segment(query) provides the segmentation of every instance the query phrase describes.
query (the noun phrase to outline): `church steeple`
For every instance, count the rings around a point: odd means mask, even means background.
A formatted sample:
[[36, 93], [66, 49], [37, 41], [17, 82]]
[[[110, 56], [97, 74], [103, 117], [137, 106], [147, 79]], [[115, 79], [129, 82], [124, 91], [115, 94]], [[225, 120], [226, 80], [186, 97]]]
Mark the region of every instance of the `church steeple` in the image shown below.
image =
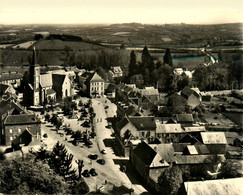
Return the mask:
[[38, 64], [37, 63], [37, 59], [36, 50], [34, 46], [33, 48], [33, 52], [31, 61], [29, 71], [30, 81], [30, 85], [31, 83], [34, 89], [38, 89], [39, 87], [40, 70], [40, 68]]
[[31, 65], [35, 65], [36, 63], [36, 58], [37, 60], [36, 55], [36, 50], [34, 45], [33, 50], [31, 62]]

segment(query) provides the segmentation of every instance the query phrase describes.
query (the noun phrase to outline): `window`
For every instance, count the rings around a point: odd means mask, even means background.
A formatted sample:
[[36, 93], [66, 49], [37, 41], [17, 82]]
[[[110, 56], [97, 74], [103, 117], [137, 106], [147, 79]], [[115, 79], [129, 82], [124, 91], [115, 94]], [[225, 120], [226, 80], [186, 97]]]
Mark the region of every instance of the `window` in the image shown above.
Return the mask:
[[14, 140], [13, 139], [12, 135], [11, 137], [10, 135], [10, 141]]
[[12, 129], [9, 129], [9, 133], [12, 133]]
[[142, 132], [142, 136], [146, 135], [144, 134], [146, 133]]
[[21, 133], [21, 129], [19, 127], [18, 132]]

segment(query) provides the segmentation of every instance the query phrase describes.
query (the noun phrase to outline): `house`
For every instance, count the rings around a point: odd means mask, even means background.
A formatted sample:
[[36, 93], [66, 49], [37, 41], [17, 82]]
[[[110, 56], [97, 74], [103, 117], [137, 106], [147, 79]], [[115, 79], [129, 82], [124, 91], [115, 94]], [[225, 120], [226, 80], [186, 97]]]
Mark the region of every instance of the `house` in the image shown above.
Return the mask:
[[[12, 142], [15, 142], [15, 144], [23, 144], [27, 145], [34, 139], [40, 140], [41, 138], [41, 121], [33, 114], [22, 114], [18, 115], [8, 115], [5, 119], [3, 123], [4, 130], [5, 144], [7, 146], [11, 146]], [[24, 137], [23, 133], [27, 130], [31, 136], [31, 140]]]
[[156, 126], [154, 121], [154, 117], [134, 116], [126, 116], [120, 121], [116, 124], [115, 134], [117, 143], [121, 149], [123, 154], [128, 157], [130, 148], [129, 143], [130, 140], [143, 139], [148, 139], [151, 137], [155, 137], [155, 132]]
[[174, 75], [179, 76], [185, 71], [181, 68], [175, 68], [173, 72], [174, 72]]
[[[189, 145], [182, 145], [185, 149], [183, 148], [184, 153], [180, 153], [176, 152], [181, 145], [179, 147], [175, 146], [178, 144], [147, 144], [146, 142], [142, 142], [135, 147], [131, 146], [131, 149], [129, 159], [133, 166], [149, 187], [153, 189], [158, 192], [163, 190], [158, 184], [158, 179], [163, 172], [168, 168], [173, 166], [177, 166], [181, 168], [188, 167], [188, 166], [198, 168], [203, 164], [211, 164], [213, 159], [215, 158], [215, 155], [205, 154], [200, 154], [195, 146]], [[221, 161], [225, 161], [225, 156], [219, 154], [217, 158]]]
[[153, 87], [145, 87], [145, 89], [141, 89], [140, 91], [141, 95], [146, 97], [147, 98], [151, 101], [154, 102], [158, 102], [159, 100], [159, 93], [158, 89], [156, 89]]
[[157, 185], [157, 181], [158, 177], [162, 174], [164, 170], [169, 167], [169, 163], [158, 153], [148, 144], [144, 142], [141, 142], [138, 146], [133, 149], [131, 149], [131, 153], [129, 159], [131, 162], [133, 166], [139, 174], [148, 185], [157, 191], [159, 191], [159, 186]]
[[188, 87], [186, 87], [182, 89], [180, 93], [180, 95], [186, 99], [187, 105], [191, 106], [192, 108], [193, 109], [199, 105], [201, 101], [200, 100], [201, 97], [200, 96], [197, 92], [193, 90]]
[[3, 84], [7, 85], [11, 85], [15, 88], [17, 88], [21, 85], [21, 81], [23, 77], [23, 75], [15, 72], [16, 73], [2, 73], [0, 76], [0, 83]]
[[243, 179], [242, 177], [240, 178], [220, 179], [215, 180], [199, 181], [194, 181], [184, 182], [184, 184], [182, 188], [179, 192], [179, 194], [184, 195], [210, 195], [214, 194], [217, 195], [221, 194], [228, 195], [238, 195], [243, 194], [243, 189], [242, 187]]
[[172, 143], [179, 142], [180, 139], [184, 136], [185, 132], [186, 131], [182, 128], [181, 124], [164, 124], [159, 121], [156, 121], [156, 137], [160, 139], [162, 142], [163, 143]]
[[192, 126], [192, 125], [194, 121], [192, 114], [176, 114], [176, 117], [177, 123], [181, 123], [183, 127], [184, 126]]
[[96, 73], [92, 73], [88, 78], [86, 81], [87, 91], [90, 96], [91, 97], [102, 96], [104, 95], [105, 85], [104, 87], [105, 82], [104, 79], [103, 79]]
[[[6, 100], [8, 101], [1, 101], [0, 104], [0, 143], [7, 146], [11, 146], [11, 145], [16, 138], [18, 138], [18, 142], [15, 141], [15, 143], [23, 144], [27, 144], [27, 142], [23, 142], [28, 140], [24, 138], [25, 132], [22, 136], [22, 133], [26, 130], [28, 130], [31, 134], [32, 138], [37, 140], [41, 138], [41, 123], [39, 119], [32, 113], [31, 113], [18, 104], [10, 100]], [[21, 141], [19, 138], [20, 134], [21, 136]]]
[[109, 71], [109, 73], [112, 78], [116, 78], [121, 77], [123, 76], [123, 72], [120, 66], [115, 66], [110, 68], [112, 69]]
[[199, 139], [202, 143], [206, 145], [211, 154], [224, 154], [226, 153], [226, 149], [227, 141], [224, 132], [200, 132], [200, 136]]
[[52, 74], [53, 89], [56, 93], [57, 98], [58, 98], [62, 99], [72, 95], [71, 92], [71, 82], [68, 76], [69, 75], [63, 74]]
[[106, 88], [106, 92], [105, 92], [107, 97], [110, 98], [115, 98], [116, 96], [116, 86], [113, 84], [109, 84], [107, 90]]
[[7, 99], [12, 96], [15, 96], [16, 94], [16, 90], [14, 89], [12, 85], [0, 84], [0, 100], [3, 99]]

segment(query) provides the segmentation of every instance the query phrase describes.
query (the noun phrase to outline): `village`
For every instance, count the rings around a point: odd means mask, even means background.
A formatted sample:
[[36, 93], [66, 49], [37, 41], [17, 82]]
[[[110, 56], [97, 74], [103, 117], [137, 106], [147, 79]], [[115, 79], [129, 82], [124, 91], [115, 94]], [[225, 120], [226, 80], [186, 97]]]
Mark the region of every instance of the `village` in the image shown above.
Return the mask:
[[[164, 66], [171, 66], [173, 78], [177, 77], [179, 90], [161, 92], [156, 85], [146, 85], [145, 78], [141, 78], [132, 67], [132, 56], [130, 59], [128, 71], [119, 66], [112, 66], [108, 72], [98, 68], [92, 70], [80, 69], [75, 66], [67, 65], [46, 70], [38, 62], [38, 50], [33, 47], [29, 68], [24, 75], [16, 72], [1, 73], [0, 81], [1, 99], [0, 105], [1, 125], [0, 135], [2, 159], [12, 159], [19, 155], [23, 159], [30, 154], [34, 154], [44, 162], [51, 158], [54, 162], [54, 170], [58, 169], [58, 160], [52, 159], [55, 149], [64, 147], [69, 160], [69, 166], [73, 168], [73, 174], [84, 181], [87, 189], [80, 194], [89, 192], [112, 193], [116, 191], [118, 195], [124, 193], [137, 194], [152, 193], [165, 194], [204, 194], [204, 188], [208, 188], [210, 194], [221, 194], [224, 190], [233, 191], [237, 194], [242, 194], [242, 149], [243, 145], [242, 126], [242, 101], [243, 93], [242, 89], [209, 91], [200, 91], [194, 79], [194, 70], [190, 71], [183, 68], [173, 68], [170, 55], [168, 49], [168, 59], [164, 57]], [[145, 45], [142, 60], [151, 64], [149, 54]], [[215, 65], [219, 62], [211, 56], [211, 60], [205, 66]], [[123, 80], [124, 74], [129, 74], [131, 78], [129, 83]], [[164, 85], [169, 89], [168, 81], [167, 77]], [[145, 75], [149, 68], [145, 67]], [[195, 84], [190, 85], [185, 80]]]

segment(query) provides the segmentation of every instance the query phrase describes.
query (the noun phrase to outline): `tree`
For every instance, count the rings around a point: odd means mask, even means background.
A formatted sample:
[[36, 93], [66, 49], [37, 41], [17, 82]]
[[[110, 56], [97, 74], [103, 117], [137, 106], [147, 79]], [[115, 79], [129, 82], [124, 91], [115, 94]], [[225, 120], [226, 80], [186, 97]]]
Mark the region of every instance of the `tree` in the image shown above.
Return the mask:
[[37, 152], [33, 153], [35, 154], [37, 160], [40, 160], [45, 161], [48, 157], [49, 159], [49, 154], [46, 149], [47, 148], [41, 147], [40, 148]]
[[39, 41], [37, 40], [43, 39], [43, 35], [41, 34], [35, 34], [34, 39], [34, 40]]
[[184, 87], [188, 86], [189, 82], [189, 81], [188, 77], [185, 77], [177, 81], [177, 90], [179, 91], [183, 89]]
[[67, 194], [68, 192], [66, 189], [68, 188], [67, 184], [64, 182], [63, 178], [55, 174], [53, 170], [46, 164], [41, 161], [36, 161], [33, 155], [28, 154], [23, 161], [20, 157], [16, 157], [12, 160], [8, 160], [0, 161], [0, 193], [7, 194], [41, 194], [39, 193], [48, 194]]
[[50, 120], [50, 115], [47, 113], [45, 116], [45, 120], [48, 121]]
[[101, 76], [101, 78], [105, 80], [106, 82], [108, 79], [108, 77], [106, 72], [100, 65], [96, 70], [97, 74]]
[[164, 194], [177, 194], [178, 191], [180, 187], [183, 182], [182, 173], [181, 169], [177, 166], [173, 166], [169, 168], [168, 168], [162, 173], [158, 179], [158, 183], [161, 187], [161, 193]]
[[141, 66], [142, 64], [142, 70], [141, 68], [142, 73], [145, 69], [148, 69], [150, 73], [155, 69], [155, 65], [153, 61], [153, 59], [148, 50], [147, 46], [145, 46], [142, 53], [142, 62]]
[[50, 156], [49, 164], [52, 169], [58, 174], [63, 177], [64, 177], [65, 180], [72, 181], [76, 179], [76, 170], [74, 169], [72, 169], [72, 164], [73, 156], [72, 154], [68, 154], [66, 149], [64, 145], [57, 142], [55, 146], [53, 148], [52, 152]]
[[134, 51], [131, 51], [130, 55], [129, 68], [129, 76], [135, 75], [137, 73], [138, 69], [136, 59], [136, 55]]
[[173, 65], [172, 57], [170, 51], [171, 50], [167, 48], [164, 56], [164, 64], [167, 64], [172, 67]]

